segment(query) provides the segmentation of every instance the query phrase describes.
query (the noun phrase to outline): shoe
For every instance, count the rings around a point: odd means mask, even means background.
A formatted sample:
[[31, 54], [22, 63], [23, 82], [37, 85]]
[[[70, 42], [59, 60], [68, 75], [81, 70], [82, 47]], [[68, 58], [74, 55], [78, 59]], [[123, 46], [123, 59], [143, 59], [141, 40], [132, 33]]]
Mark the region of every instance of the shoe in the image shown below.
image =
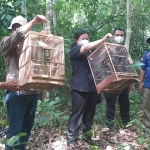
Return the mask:
[[144, 129], [143, 132], [145, 136], [146, 134], [146, 136], [150, 135], [150, 132], [149, 131]]
[[113, 124], [109, 124], [108, 126], [107, 124], [107, 128], [109, 128], [108, 135], [111, 137], [115, 135], [115, 129], [116, 129], [114, 125]]
[[130, 121], [122, 121], [123, 127], [126, 128], [129, 126], [130, 125], [128, 125]]
[[83, 140], [90, 145], [95, 145], [93, 139], [92, 141], [91, 137], [84, 137]]
[[115, 130], [115, 126], [113, 125], [107, 125], [107, 128], [109, 128], [109, 132], [114, 132]]
[[0, 128], [0, 138], [4, 137], [6, 133], [6, 130], [8, 130], [4, 128]]
[[78, 147], [78, 142], [76, 141], [71, 141], [67, 143], [67, 146], [70, 147], [75, 147], [73, 148]]

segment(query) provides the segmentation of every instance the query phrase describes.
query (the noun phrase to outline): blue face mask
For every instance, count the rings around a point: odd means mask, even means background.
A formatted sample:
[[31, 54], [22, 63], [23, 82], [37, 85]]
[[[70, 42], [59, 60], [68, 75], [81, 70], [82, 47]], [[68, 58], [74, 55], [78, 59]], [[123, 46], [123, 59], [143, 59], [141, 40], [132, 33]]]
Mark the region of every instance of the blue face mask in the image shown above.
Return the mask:
[[89, 43], [89, 40], [85, 40], [87, 39], [79, 41], [79, 45], [83, 45]]

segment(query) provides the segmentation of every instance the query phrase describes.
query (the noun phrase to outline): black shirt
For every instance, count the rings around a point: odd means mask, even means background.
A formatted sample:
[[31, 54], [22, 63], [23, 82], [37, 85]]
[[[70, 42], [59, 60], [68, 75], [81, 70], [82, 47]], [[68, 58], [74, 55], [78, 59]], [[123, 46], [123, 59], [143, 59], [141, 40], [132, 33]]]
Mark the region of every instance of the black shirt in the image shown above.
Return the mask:
[[87, 52], [87, 53], [82, 55], [80, 54], [80, 50], [81, 46], [77, 45], [76, 45], [71, 49], [70, 54], [70, 60], [72, 68], [72, 72], [71, 85], [72, 89], [75, 89], [79, 91], [86, 92], [92, 92], [96, 91], [96, 89], [92, 74], [89, 66], [87, 58], [91, 53], [92, 52]]

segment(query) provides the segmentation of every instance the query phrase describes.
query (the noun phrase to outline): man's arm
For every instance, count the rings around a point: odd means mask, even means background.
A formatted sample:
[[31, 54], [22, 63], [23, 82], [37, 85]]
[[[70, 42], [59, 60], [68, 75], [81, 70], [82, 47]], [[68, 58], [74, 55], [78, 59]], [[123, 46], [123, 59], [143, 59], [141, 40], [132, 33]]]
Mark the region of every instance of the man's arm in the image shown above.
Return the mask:
[[0, 49], [2, 52], [4, 57], [7, 57], [9, 54], [10, 56], [10, 54], [21, 41], [23, 41], [25, 36], [23, 35], [25, 34], [29, 31], [30, 31], [33, 26], [37, 24], [45, 23], [46, 21], [46, 17], [41, 15], [37, 15], [35, 18], [25, 25], [20, 27], [13, 33], [8, 37], [4, 37], [1, 42], [0, 45]]
[[20, 31], [24, 33], [25, 34], [30, 31], [33, 26], [38, 24], [45, 23], [47, 21], [45, 16], [40, 15], [36, 15], [34, 19], [29, 22], [25, 25], [20, 27], [19, 30]]
[[11, 54], [11, 53], [17, 46], [24, 38], [24, 34], [20, 33], [22, 32], [17, 32], [17, 31], [13, 33], [8, 37], [4, 37], [2, 40], [0, 44], [0, 49], [4, 57], [6, 57]]
[[21, 86], [17, 84], [19, 83], [17, 81], [13, 81], [9, 80], [11, 81], [1, 82], [0, 83], [0, 88], [2, 89], [6, 89], [10, 91], [17, 91], [21, 90]]
[[142, 70], [141, 68], [140, 75], [139, 79], [140, 78], [138, 89], [139, 93], [141, 93], [143, 88], [143, 85], [142, 85], [144, 78], [145, 74], [145, 70]]
[[141, 93], [143, 89], [143, 85], [142, 84], [145, 77], [145, 73], [147, 66], [147, 52], [145, 52], [142, 57], [141, 59], [141, 63], [142, 63], [140, 72], [139, 81], [140, 79], [138, 89], [139, 93]]

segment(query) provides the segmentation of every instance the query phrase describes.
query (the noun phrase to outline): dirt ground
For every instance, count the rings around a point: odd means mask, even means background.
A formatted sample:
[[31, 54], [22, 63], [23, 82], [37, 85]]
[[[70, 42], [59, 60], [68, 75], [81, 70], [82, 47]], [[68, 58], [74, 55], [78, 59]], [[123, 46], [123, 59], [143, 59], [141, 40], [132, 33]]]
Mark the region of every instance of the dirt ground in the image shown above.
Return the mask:
[[[108, 132], [107, 127], [105, 130], [105, 127], [103, 131], [98, 134], [93, 138], [95, 145], [93, 146], [91, 146], [81, 140], [78, 141], [78, 147], [73, 148], [71, 147], [67, 147], [67, 143], [66, 136], [59, 132], [62, 132], [58, 130], [53, 130], [43, 129], [33, 130], [30, 139], [30, 143], [27, 147], [27, 150], [148, 150], [147, 148], [147, 144], [139, 145], [137, 141], [138, 136], [134, 129], [133, 128], [125, 129], [121, 129], [117, 130], [114, 132]], [[0, 150], [4, 150], [4, 145], [0, 144]], [[6, 137], [4, 137], [0, 139], [0, 141], [1, 141]], [[149, 137], [150, 136], [146, 137], [149, 138]]]
[[102, 132], [95, 137], [96, 138], [93, 138], [95, 145], [93, 146], [91, 146], [81, 140], [78, 141], [78, 145], [80, 146], [74, 148], [68, 147], [67, 148], [67, 143], [66, 136], [59, 133], [52, 135], [50, 134], [48, 130], [47, 131], [43, 130], [37, 131], [39, 132], [33, 131], [30, 140], [31, 143], [35, 143], [35, 145], [34, 146], [32, 145], [32, 148], [30, 146], [28, 146], [28, 150], [32, 149], [33, 147], [35, 147], [36, 150], [72, 150], [70, 149], [79, 150], [145, 150], [147, 149], [147, 145], [139, 145], [137, 141], [138, 136], [135, 131], [136, 130], [131, 128], [129, 129], [121, 129], [117, 130], [114, 132]]

